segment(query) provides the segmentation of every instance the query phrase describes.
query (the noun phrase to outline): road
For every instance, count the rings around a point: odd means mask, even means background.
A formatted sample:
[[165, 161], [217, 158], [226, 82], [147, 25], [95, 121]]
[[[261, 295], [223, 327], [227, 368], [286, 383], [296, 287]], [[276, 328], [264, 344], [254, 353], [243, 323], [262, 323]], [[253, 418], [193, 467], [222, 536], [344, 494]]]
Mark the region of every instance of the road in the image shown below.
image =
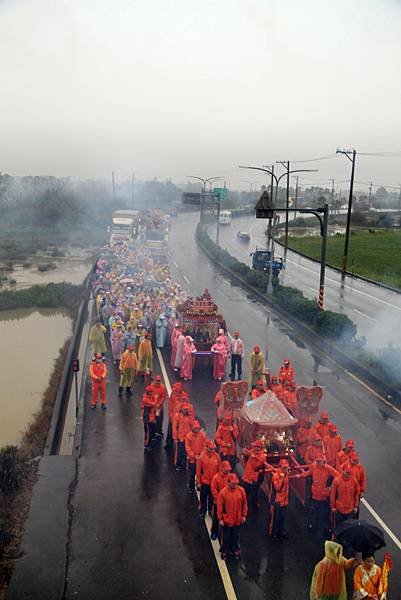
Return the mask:
[[[396, 292], [347, 276], [343, 287], [341, 280], [341, 275], [335, 270], [327, 268], [326, 274], [325, 297], [325, 307], [331, 310], [345, 313], [357, 324], [359, 336], [365, 336], [368, 348], [376, 350], [391, 344], [399, 345], [399, 331], [401, 331], [401, 295]], [[250, 264], [250, 253], [257, 247], [264, 247], [266, 243], [266, 237], [264, 233], [267, 223], [252, 216], [235, 218], [230, 226], [220, 226], [220, 245], [241, 261]], [[299, 288], [307, 298], [316, 299], [318, 295], [320, 267], [318, 263], [302, 257], [288, 250], [285, 269], [280, 276], [282, 284]], [[250, 232], [251, 238], [250, 242], [245, 242], [238, 239], [236, 233], [241, 230]], [[284, 252], [282, 247], [276, 245], [276, 251], [279, 256], [283, 256]]]
[[[232, 600], [299, 600], [307, 598], [313, 566], [322, 556], [322, 540], [307, 534], [307, 515], [293, 498], [287, 522], [291, 540], [274, 543], [267, 536], [267, 507], [264, 501], [257, 516], [248, 520], [242, 531], [242, 561], [223, 563], [215, 554], [206, 527], [197, 515], [197, 500], [186, 493], [185, 474], [175, 472], [171, 459], [160, 443], [150, 455], [143, 454], [143, 434], [139, 405], [144, 384], [136, 383], [132, 400], [117, 397], [118, 375], [110, 361], [107, 388], [109, 407], [106, 413], [89, 410], [89, 385], [86, 391], [86, 411], [82, 445], [76, 482], [70, 498], [71, 521], [65, 594], [67, 600], [149, 598], [218, 600], [228, 597]], [[181, 215], [172, 224], [169, 246], [172, 276], [187, 290], [197, 294], [207, 286], [226, 318], [229, 329], [239, 328], [248, 350], [256, 343], [268, 349], [268, 363], [272, 371], [277, 370], [284, 356], [291, 357], [297, 372], [297, 383], [310, 384], [315, 378], [325, 389], [323, 406], [338, 425], [344, 438], [353, 437], [368, 474], [368, 501], [394, 534], [395, 544], [386, 533], [388, 548], [394, 560], [391, 597], [400, 598], [401, 584], [396, 574], [401, 566], [400, 547], [396, 545], [401, 536], [401, 523], [398, 498], [401, 482], [399, 463], [400, 415], [343, 372], [284, 321], [276, 317], [217, 272], [194, 242], [195, 214]], [[215, 418], [213, 400], [217, 387], [206, 366], [196, 366], [193, 382], [185, 384], [195, 405], [197, 414], [211, 437], [214, 433]], [[167, 351], [156, 366], [156, 373], [161, 372], [167, 385], [178, 378], [169, 367]], [[360, 515], [372, 521], [372, 517], [363, 505]]]

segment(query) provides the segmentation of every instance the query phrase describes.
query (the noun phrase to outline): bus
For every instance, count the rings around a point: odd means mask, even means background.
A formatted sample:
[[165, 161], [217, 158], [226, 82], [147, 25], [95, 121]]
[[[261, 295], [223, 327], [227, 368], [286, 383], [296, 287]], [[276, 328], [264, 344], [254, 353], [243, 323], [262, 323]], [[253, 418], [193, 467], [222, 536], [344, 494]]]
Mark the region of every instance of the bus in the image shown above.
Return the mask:
[[109, 244], [112, 246], [120, 242], [126, 242], [131, 243], [136, 239], [138, 231], [138, 221], [139, 211], [135, 210], [121, 209], [114, 212], [112, 216], [112, 222], [109, 228]]
[[222, 225], [229, 225], [231, 224], [232, 216], [232, 212], [228, 210], [221, 210], [220, 213], [219, 219], [219, 223]]

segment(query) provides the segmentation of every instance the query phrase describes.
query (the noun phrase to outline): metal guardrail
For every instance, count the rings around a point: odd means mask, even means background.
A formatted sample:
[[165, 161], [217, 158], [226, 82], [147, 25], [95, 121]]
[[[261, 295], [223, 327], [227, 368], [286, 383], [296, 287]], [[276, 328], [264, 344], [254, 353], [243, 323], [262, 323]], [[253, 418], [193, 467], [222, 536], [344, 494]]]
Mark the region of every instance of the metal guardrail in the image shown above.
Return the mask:
[[87, 276], [83, 284], [84, 290], [84, 296], [79, 306], [78, 312], [75, 321], [72, 335], [65, 357], [65, 361], [53, 409], [52, 417], [43, 453], [45, 456], [58, 454], [68, 403], [69, 397], [74, 375], [72, 368], [72, 360], [78, 355], [84, 323], [87, 317], [87, 307], [89, 298], [91, 291], [90, 286], [96, 267], [96, 261]]

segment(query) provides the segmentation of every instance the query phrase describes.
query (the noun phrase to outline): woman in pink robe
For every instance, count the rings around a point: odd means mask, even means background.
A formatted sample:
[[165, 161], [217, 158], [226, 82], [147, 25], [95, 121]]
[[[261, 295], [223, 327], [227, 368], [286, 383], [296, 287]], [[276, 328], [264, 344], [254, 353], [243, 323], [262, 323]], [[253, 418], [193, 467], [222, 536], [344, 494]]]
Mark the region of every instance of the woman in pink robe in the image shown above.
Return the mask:
[[113, 331], [111, 337], [111, 345], [113, 358], [115, 365], [119, 361], [124, 350], [124, 334], [122, 330], [122, 326], [118, 325]]
[[185, 336], [185, 342], [183, 352], [183, 359], [181, 368], [180, 375], [185, 381], [192, 380], [193, 357], [193, 353], [196, 352], [196, 348], [193, 342], [193, 339], [189, 336]]
[[172, 368], [176, 367], [175, 366], [175, 362], [177, 351], [177, 345], [179, 336], [182, 335], [182, 331], [178, 324], [176, 325], [173, 330], [171, 336], [171, 356], [170, 363]]
[[216, 342], [211, 348], [211, 350], [214, 354], [213, 369], [213, 378], [219, 381], [224, 380], [226, 363], [228, 354], [226, 346], [223, 340], [219, 337]]
[[185, 343], [185, 337], [182, 332], [178, 335], [176, 342], [176, 348], [174, 361], [173, 366], [174, 370], [177, 371], [181, 368], [183, 360], [183, 355]]

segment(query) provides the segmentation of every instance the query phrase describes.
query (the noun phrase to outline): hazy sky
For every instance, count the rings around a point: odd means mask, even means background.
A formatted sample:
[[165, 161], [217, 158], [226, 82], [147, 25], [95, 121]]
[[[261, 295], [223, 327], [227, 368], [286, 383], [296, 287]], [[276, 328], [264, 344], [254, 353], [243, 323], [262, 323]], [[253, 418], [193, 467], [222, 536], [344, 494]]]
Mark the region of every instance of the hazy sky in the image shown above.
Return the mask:
[[[134, 171], [141, 178], [172, 176], [173, 180], [182, 181], [187, 174], [226, 175], [230, 186], [246, 187], [240, 179], [263, 180], [263, 176], [237, 171], [237, 164], [261, 165], [279, 159], [304, 159], [333, 154], [338, 146], [353, 147], [362, 152], [401, 150], [401, 0], [112, 0], [0, 0], [0, 112], [1, 118], [0, 171], [15, 174], [49, 174], [79, 177], [108, 177], [112, 168], [120, 180]], [[401, 183], [401, 156], [390, 158], [358, 157], [357, 180], [384, 183]], [[320, 168], [313, 178], [318, 182], [333, 176], [339, 180], [349, 177], [349, 164], [344, 156], [333, 160], [297, 166]]]

